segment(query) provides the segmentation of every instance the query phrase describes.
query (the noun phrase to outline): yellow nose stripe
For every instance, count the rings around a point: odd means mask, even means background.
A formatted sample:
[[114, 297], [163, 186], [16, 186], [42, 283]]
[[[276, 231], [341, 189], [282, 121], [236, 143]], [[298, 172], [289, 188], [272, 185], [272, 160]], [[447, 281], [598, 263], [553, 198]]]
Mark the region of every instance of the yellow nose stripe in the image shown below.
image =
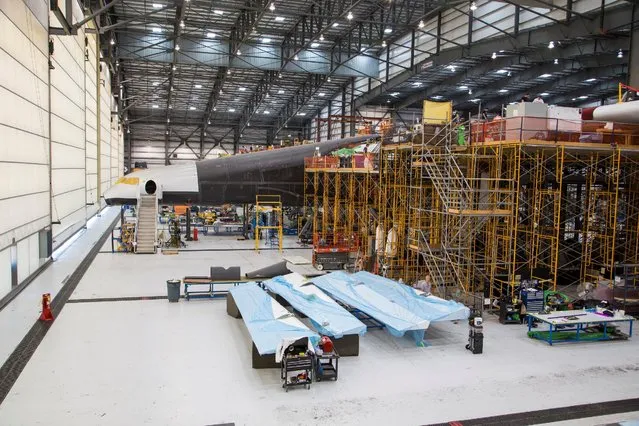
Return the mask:
[[123, 177], [119, 179], [118, 179], [115, 184], [119, 184], [138, 185], [139, 183], [139, 178], [137, 177]]

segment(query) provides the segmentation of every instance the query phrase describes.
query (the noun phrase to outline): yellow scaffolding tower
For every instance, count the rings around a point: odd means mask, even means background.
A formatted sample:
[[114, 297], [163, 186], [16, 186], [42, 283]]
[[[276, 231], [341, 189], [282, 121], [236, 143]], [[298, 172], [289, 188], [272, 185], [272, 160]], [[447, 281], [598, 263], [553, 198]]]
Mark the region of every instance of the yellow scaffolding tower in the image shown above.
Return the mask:
[[[267, 234], [271, 233], [268, 231], [275, 231], [277, 236], [277, 243], [279, 251], [282, 252], [283, 246], [283, 210], [280, 195], [256, 195], [255, 214], [255, 250], [259, 252], [260, 248], [260, 239], [262, 230], [267, 230]], [[271, 215], [271, 224], [264, 225], [260, 225], [261, 221], [260, 215], [264, 213]], [[272, 242], [276, 235], [268, 235], [268, 239]]]
[[368, 265], [372, 256], [374, 221], [372, 209], [376, 206], [379, 188], [378, 176], [379, 172], [373, 168], [374, 158], [373, 154], [368, 154], [371, 159], [370, 167], [340, 167], [337, 161], [309, 161], [305, 169], [304, 181], [305, 195], [305, 205], [308, 216], [312, 214], [312, 232], [322, 240], [329, 240], [336, 236], [352, 241], [357, 241], [359, 248], [359, 260], [362, 265]]
[[378, 215], [378, 222], [375, 230], [376, 236], [375, 240], [377, 259], [375, 272], [387, 277], [412, 282], [418, 278], [418, 256], [409, 250], [408, 238], [410, 225], [409, 218], [410, 214], [411, 178], [411, 154], [412, 144], [394, 144], [381, 147], [379, 164], [380, 172], [380, 188], [377, 207]]
[[491, 285], [488, 294], [492, 299], [508, 292], [523, 279], [532, 279], [551, 289], [586, 281], [595, 282], [603, 276], [611, 276], [617, 265], [624, 263], [637, 263], [639, 251], [639, 195], [637, 191], [639, 180], [639, 147], [598, 145], [566, 141], [548, 143], [543, 141], [503, 141], [475, 143], [470, 146], [477, 165], [476, 173], [485, 173], [504, 182], [512, 182], [507, 186], [513, 197], [512, 215], [486, 227], [481, 240], [481, 249], [474, 256], [492, 259], [492, 265], [487, 265], [485, 273]]

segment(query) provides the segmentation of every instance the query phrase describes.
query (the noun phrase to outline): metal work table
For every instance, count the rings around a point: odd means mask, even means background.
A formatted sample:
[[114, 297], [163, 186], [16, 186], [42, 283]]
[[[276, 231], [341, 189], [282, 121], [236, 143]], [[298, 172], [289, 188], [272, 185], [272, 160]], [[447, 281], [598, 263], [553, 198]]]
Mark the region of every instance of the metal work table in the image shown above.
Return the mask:
[[[548, 314], [536, 313], [527, 313], [529, 337], [544, 341], [551, 345], [562, 342], [586, 342], [625, 339], [632, 337], [632, 331], [634, 318], [627, 315], [610, 317], [594, 312], [590, 312], [583, 310], [571, 310], [567, 311], [554, 311]], [[629, 322], [629, 328], [628, 334], [618, 332], [611, 334], [608, 329], [612, 323]], [[534, 320], [539, 321], [548, 325], [548, 331], [535, 333], [532, 329]], [[604, 330], [598, 333], [592, 329], [596, 326], [600, 326]], [[568, 337], [560, 333], [574, 333], [574, 336]]]
[[[237, 286], [237, 285], [250, 282], [257, 282], [251, 279], [229, 280], [212, 280], [207, 277], [186, 277], [183, 279], [184, 285], [185, 299], [190, 301], [190, 298], [208, 298], [227, 297], [229, 287]], [[205, 286], [206, 290], [195, 290], [189, 288], [196, 287], [199, 286]], [[220, 285], [225, 288], [220, 289]], [[218, 289], [215, 288], [217, 285]]]

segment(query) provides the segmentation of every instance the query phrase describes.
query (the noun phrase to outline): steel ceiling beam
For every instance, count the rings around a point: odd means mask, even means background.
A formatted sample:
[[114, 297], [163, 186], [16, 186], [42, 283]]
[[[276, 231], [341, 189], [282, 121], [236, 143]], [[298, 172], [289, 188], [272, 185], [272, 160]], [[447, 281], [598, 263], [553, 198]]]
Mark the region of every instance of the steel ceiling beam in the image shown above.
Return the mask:
[[[231, 35], [229, 45], [229, 67], [234, 58], [241, 55], [240, 47], [246, 42], [254, 30], [266, 13], [270, 0], [246, 0], [244, 9], [242, 9], [231, 31]], [[201, 126], [201, 143], [202, 143], [208, 124], [223, 90], [225, 82], [229, 72], [229, 68], [220, 67], [204, 114]]]
[[591, 87], [591, 92], [600, 93], [596, 96], [590, 97], [587, 99], [578, 99], [584, 93], [579, 90], [566, 93], [554, 96], [550, 96], [549, 99], [553, 104], [565, 106], [576, 105], [582, 104], [588, 102], [592, 102], [592, 100], [616, 96], [618, 89], [618, 81], [605, 81]]
[[[502, 95], [498, 94], [491, 95], [487, 103], [482, 99], [482, 107], [489, 110], [492, 110], [504, 104], [504, 97], [516, 102], [528, 93], [534, 95], [545, 92], [551, 91], [555, 88], [559, 88], [567, 86], [578, 85], [591, 78], [604, 78], [609, 79], [627, 75], [628, 69], [627, 65], [619, 65], [614, 67], [584, 70], [568, 76], [557, 79], [551, 79], [540, 84], [536, 84], [528, 89]], [[582, 86], [574, 91], [582, 95], [592, 91], [595, 86]]]
[[[491, 84], [490, 90], [499, 90], [511, 83], [535, 78], [547, 72], [566, 70], [566, 60], [570, 61], [571, 68], [590, 68], [599, 66], [619, 64], [620, 60], [610, 56], [628, 43], [625, 39], [618, 39], [611, 39], [589, 40], [582, 44], [578, 43], [560, 46], [554, 49], [541, 49], [520, 55], [501, 56], [494, 60], [489, 59], [478, 65], [457, 73], [441, 82], [409, 96], [393, 107], [399, 110], [418, 103], [423, 100], [441, 93], [464, 82], [468, 85], [469, 89], [481, 89], [474, 84], [466, 82], [475, 78], [479, 78], [490, 72], [494, 72], [500, 69], [506, 69], [514, 65], [527, 65], [539, 64], [532, 69], [521, 71], [513, 71], [513, 78], [503, 78], [499, 83]], [[484, 92], [476, 91], [472, 97], [481, 97]], [[553, 64], [554, 59], [560, 59], [561, 63], [557, 66]], [[604, 58], [597, 56], [605, 54]], [[460, 96], [464, 93], [460, 92]]]
[[606, 27], [601, 29], [599, 17], [603, 16], [601, 10], [593, 13], [591, 21], [577, 20], [521, 31], [513, 37], [496, 37], [476, 42], [469, 46], [457, 47], [445, 50], [436, 55], [431, 56], [418, 63], [409, 70], [405, 71], [394, 77], [387, 82], [373, 89], [366, 94], [356, 99], [355, 106], [359, 108], [385, 93], [393, 91], [396, 87], [427, 70], [448, 64], [456, 60], [472, 57], [489, 58], [493, 52], [504, 50], [518, 52], [528, 48], [545, 47], [551, 41], [597, 37], [606, 34], [606, 29], [616, 29], [630, 25], [632, 19], [626, 7], [616, 7], [604, 10]]

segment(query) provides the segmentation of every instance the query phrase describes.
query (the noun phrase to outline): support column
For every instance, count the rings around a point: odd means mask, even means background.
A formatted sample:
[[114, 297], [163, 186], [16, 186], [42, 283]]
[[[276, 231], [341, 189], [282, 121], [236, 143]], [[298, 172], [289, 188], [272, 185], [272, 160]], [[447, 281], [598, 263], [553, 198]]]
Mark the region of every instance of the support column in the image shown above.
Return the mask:
[[234, 154], [237, 154], [239, 150], [239, 145], [241, 137], [240, 131], [239, 127], [235, 127], [234, 130], [233, 150]]
[[629, 60], [629, 64], [628, 68], [629, 72], [629, 79], [628, 83], [631, 87], [639, 88], [639, 23], [636, 22], [639, 20], [639, 8], [635, 2], [632, 10], [633, 16], [631, 30]]

